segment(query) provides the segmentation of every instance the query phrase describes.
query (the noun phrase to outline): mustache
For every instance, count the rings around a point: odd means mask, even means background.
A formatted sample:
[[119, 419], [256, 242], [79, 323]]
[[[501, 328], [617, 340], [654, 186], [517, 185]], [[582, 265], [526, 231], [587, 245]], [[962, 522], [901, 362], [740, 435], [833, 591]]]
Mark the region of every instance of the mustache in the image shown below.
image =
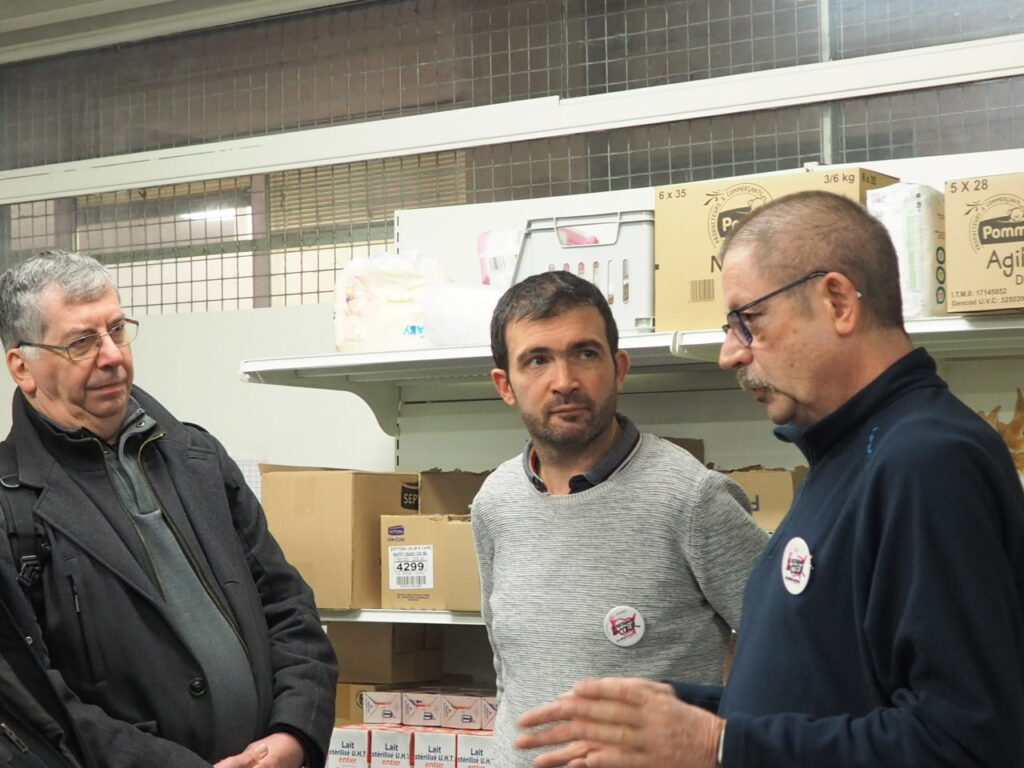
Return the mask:
[[545, 407], [546, 412], [550, 413], [555, 408], [562, 406], [569, 405], [589, 407], [593, 407], [593, 402], [590, 398], [576, 394], [570, 394], [568, 395], [560, 395], [553, 398], [549, 401]]
[[742, 390], [749, 390], [760, 389], [768, 391], [775, 391], [774, 384], [766, 378], [760, 377], [745, 368], [740, 368], [736, 374], [737, 381]]

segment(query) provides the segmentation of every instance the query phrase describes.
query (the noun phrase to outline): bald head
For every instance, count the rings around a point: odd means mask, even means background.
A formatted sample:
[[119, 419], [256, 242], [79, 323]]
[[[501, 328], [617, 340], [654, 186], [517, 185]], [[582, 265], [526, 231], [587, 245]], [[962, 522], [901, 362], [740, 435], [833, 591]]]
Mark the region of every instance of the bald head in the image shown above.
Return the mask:
[[805, 191], [778, 198], [757, 209], [743, 219], [732, 231], [722, 246], [722, 260], [727, 259], [731, 249], [742, 247], [756, 255], [757, 267], [763, 274], [772, 274], [780, 285], [815, 271], [837, 272], [846, 276], [862, 294], [861, 307], [866, 321], [881, 328], [903, 328], [902, 305], [896, 252], [886, 228], [858, 204], [844, 197], [825, 191]]

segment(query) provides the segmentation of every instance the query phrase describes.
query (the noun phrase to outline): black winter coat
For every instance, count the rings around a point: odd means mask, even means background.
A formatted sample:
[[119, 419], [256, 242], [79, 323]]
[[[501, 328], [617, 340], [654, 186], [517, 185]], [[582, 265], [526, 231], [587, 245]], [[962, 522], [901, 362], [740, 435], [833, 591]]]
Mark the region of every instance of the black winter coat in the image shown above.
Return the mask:
[[7, 768], [78, 768], [96, 763], [87, 763], [81, 755], [75, 731], [66, 709], [45, 670], [48, 665], [46, 652], [39, 640], [39, 630], [29, 602], [16, 581], [16, 574], [7, 558], [0, 558], [0, 766]]
[[[102, 754], [105, 768], [204, 767], [225, 756], [210, 754], [212, 709], [202, 671], [164, 613], [159, 591], [101, 509], [121, 511], [103, 460], [104, 443], [83, 429], [74, 440], [45, 427], [19, 390], [14, 395], [13, 427], [6, 440], [15, 447], [20, 483], [39, 490], [35, 512], [51, 548], [50, 562], [43, 570], [45, 617], [40, 618], [52, 662], [76, 696], [67, 701], [85, 746]], [[190, 558], [240, 636], [248, 654], [257, 690], [259, 723], [254, 723], [251, 741], [278, 730], [296, 735], [307, 748], [308, 765], [323, 765], [333, 724], [337, 661], [320, 624], [310, 588], [287, 562], [268, 529], [262, 507], [219, 442], [198, 427], [180, 422], [144, 391], [133, 387], [132, 395], [157, 422], [159, 439], [147, 440], [140, 452], [143, 469]]]

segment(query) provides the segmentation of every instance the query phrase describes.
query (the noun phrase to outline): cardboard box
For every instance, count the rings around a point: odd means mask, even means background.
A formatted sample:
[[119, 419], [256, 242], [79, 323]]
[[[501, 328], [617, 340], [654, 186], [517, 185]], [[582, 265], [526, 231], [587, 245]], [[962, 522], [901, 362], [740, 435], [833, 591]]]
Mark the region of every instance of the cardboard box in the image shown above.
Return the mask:
[[728, 232], [751, 210], [769, 201], [793, 192], [817, 189], [834, 192], [864, 204], [867, 190], [895, 183], [895, 178], [861, 168], [843, 168], [779, 174], [749, 176], [656, 187], [655, 240], [655, 325], [657, 331], [696, 330], [719, 328], [725, 321], [725, 306], [722, 294], [720, 248]]
[[410, 759], [413, 733], [410, 729], [382, 728], [372, 730], [370, 749], [370, 757], [369, 768], [394, 768], [398, 766], [410, 766]]
[[401, 724], [402, 708], [402, 692], [397, 690], [382, 690], [371, 692], [367, 691], [362, 694], [363, 712], [363, 722], [370, 724]]
[[439, 691], [403, 691], [402, 698], [402, 721], [403, 725], [420, 726], [441, 726], [442, 714], [442, 697]]
[[498, 706], [498, 700], [496, 696], [483, 696], [483, 714], [481, 724], [481, 730], [493, 730], [496, 718]]
[[951, 312], [973, 312], [1024, 309], [1024, 173], [950, 180], [946, 185], [946, 221], [947, 225], [949, 308]]
[[370, 749], [371, 733], [367, 728], [358, 726], [338, 728], [334, 729], [330, 740], [325, 768], [341, 768], [351, 766], [366, 767]]
[[470, 504], [489, 473], [485, 472], [474, 472], [429, 470], [418, 473], [417, 512], [422, 515], [468, 515]]
[[444, 691], [441, 695], [441, 727], [475, 730], [481, 729], [484, 716], [484, 699], [479, 693]]
[[387, 608], [400, 608], [480, 611], [479, 574], [469, 516], [440, 515], [398, 516], [387, 515], [381, 518], [380, 541], [382, 607]]
[[433, 729], [417, 730], [413, 737], [413, 768], [456, 768], [456, 733]]
[[944, 196], [940, 192], [926, 185], [899, 182], [885, 187], [869, 190], [867, 194], [867, 210], [884, 224], [892, 240], [897, 253], [904, 318], [909, 320], [946, 315], [946, 257]]
[[262, 465], [262, 501], [271, 531], [291, 564], [296, 567], [313, 589], [317, 606], [324, 609], [380, 608], [379, 518], [383, 515], [414, 511], [418, 478], [415, 473], [378, 473]]
[[385, 686], [380, 684], [362, 683], [351, 683], [343, 682], [337, 685], [336, 692], [335, 725], [340, 726], [356, 723], [361, 723], [363, 719], [363, 712], [362, 693], [367, 692], [373, 692], [381, 689]]
[[480, 579], [479, 570], [471, 524], [467, 516], [457, 519], [451, 517], [445, 527], [446, 545], [442, 567], [447, 595], [445, 603], [448, 610], [477, 612], [481, 611]]
[[492, 766], [496, 758], [492, 732], [463, 732], [457, 735], [457, 765], [461, 768], [475, 768], [483, 766]]
[[807, 467], [799, 467], [792, 470], [755, 467], [725, 473], [737, 482], [745, 491], [751, 503], [752, 514], [755, 521], [769, 532], [773, 532], [788, 512], [796, 492], [807, 473]]
[[467, 514], [471, 502], [488, 473], [427, 471], [416, 473], [378, 473], [269, 465], [261, 465], [263, 503], [271, 530], [291, 564], [295, 566], [314, 590], [317, 606], [323, 609], [380, 608], [379, 517], [385, 514]]
[[338, 657], [340, 680], [344, 682], [393, 684], [438, 679], [442, 671], [442, 653], [438, 628], [418, 624], [361, 622], [328, 622], [328, 635]]

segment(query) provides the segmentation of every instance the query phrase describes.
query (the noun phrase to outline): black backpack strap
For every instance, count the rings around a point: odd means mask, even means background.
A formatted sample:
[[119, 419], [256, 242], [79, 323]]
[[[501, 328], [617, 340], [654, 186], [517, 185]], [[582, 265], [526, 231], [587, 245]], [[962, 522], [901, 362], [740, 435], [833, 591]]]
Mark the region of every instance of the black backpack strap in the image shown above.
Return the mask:
[[7, 440], [0, 443], [0, 505], [7, 520], [7, 530], [12, 558], [18, 573], [18, 582], [30, 597], [38, 614], [42, 604], [41, 573], [49, 548], [42, 535], [36, 531], [33, 509], [37, 498], [37, 492], [19, 482], [17, 461], [13, 448]]

